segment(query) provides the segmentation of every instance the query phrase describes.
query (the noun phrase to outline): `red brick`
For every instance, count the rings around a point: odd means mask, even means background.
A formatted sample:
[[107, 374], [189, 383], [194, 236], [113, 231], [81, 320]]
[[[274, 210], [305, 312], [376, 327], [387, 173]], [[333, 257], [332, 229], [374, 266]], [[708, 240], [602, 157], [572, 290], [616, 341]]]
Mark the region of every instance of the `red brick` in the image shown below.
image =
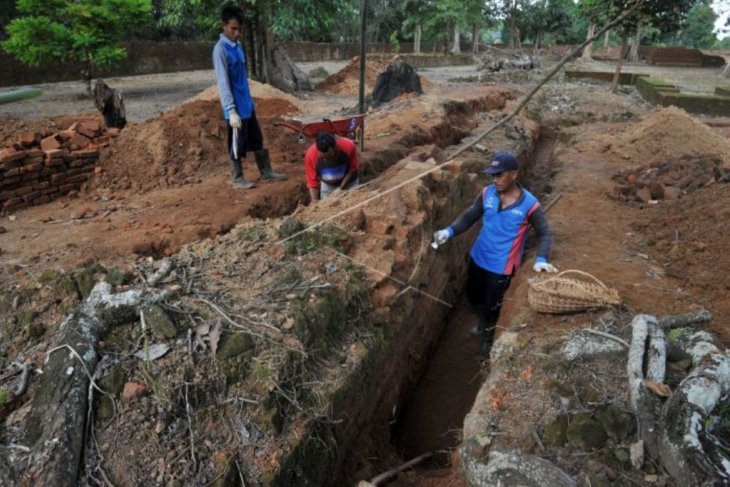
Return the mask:
[[98, 150], [78, 150], [80, 151], [76, 151], [72, 152], [72, 156], [73, 155], [80, 159], [93, 159], [98, 158], [99, 154]]
[[43, 150], [37, 149], [31, 149], [26, 151], [26, 155], [28, 158], [37, 157], [45, 157], [45, 153]]
[[35, 163], [29, 164], [22, 166], [21, 170], [23, 172], [21, 173], [37, 172], [41, 171], [43, 167], [43, 163]]
[[3, 149], [0, 153], [0, 164], [4, 164], [18, 161], [26, 157], [26, 151], [14, 151], [10, 149]]
[[45, 157], [30, 157], [32, 158], [27, 158], [23, 160], [21, 165], [24, 165], [41, 164], [45, 161]]
[[74, 184], [64, 184], [60, 186], [59, 185], [58, 189], [60, 192], [65, 193], [74, 189], [76, 185]]
[[21, 177], [20, 175], [16, 175], [8, 178], [7, 173], [3, 179], [3, 187], [8, 187], [8, 186], [21, 181]]
[[80, 125], [80, 123], [79, 122], [75, 122], [66, 130], [71, 131], [77, 131], [77, 130]]
[[82, 135], [89, 138], [89, 139], [93, 139], [96, 135], [96, 132], [88, 129], [82, 124], [78, 129], [77, 132]]
[[23, 174], [21, 179], [25, 182], [29, 182], [33, 183], [37, 182], [40, 176], [40, 171], [35, 171], [37, 172], [31, 172]]
[[51, 167], [53, 168], [44, 168], [40, 173], [41, 177], [46, 177], [51, 175], [56, 174], [61, 170], [55, 167]]
[[41, 138], [39, 134], [35, 133], [27, 133], [21, 134], [18, 138], [18, 142], [23, 146], [31, 146], [37, 143]]
[[56, 174], [52, 174], [50, 178], [50, 182], [55, 185], [65, 183], [66, 181], [66, 174], [64, 173], [58, 173]]
[[31, 202], [41, 196], [41, 192], [39, 191], [34, 191], [30, 193], [27, 193], [29, 194], [23, 196], [24, 201], [29, 202]]
[[79, 129], [83, 129], [82, 128], [95, 133], [100, 132], [102, 128], [101, 124], [99, 120], [87, 120], [81, 122]]
[[58, 192], [59, 188], [58, 186], [52, 186], [41, 190], [42, 195], [43, 194], [46, 195], [50, 195]]
[[61, 159], [66, 155], [69, 153], [66, 150], [62, 149], [53, 149], [55, 150], [50, 150], [46, 151], [46, 159]]
[[41, 140], [40, 144], [42, 150], [47, 151], [59, 149], [61, 145], [55, 134], [48, 137]]
[[75, 131], [67, 130], [63, 130], [61, 131], [60, 131], [56, 134], [61, 141], [64, 142], [72, 138], [76, 133]]
[[33, 205], [38, 205], [50, 203], [51, 199], [48, 195], [42, 195], [33, 201]]
[[16, 168], [11, 168], [5, 171], [4, 176], [6, 178], [13, 176], [17, 176], [21, 174], [21, 168], [19, 167], [14, 167]]
[[1, 192], [0, 193], [0, 200], [6, 200], [15, 197], [16, 195], [14, 190], [5, 190]]
[[7, 209], [10, 208], [15, 207], [18, 205], [22, 204], [23, 202], [22, 198], [12, 198], [3, 202], [3, 207]]
[[67, 183], [79, 183], [87, 181], [89, 179], [89, 175], [87, 174], [76, 174], [78, 175], [69, 176], [66, 180]]
[[120, 133], [120, 129], [112, 127], [113, 128], [109, 128], [106, 130], [106, 134], [110, 137], [117, 137]]
[[77, 133], [77, 134], [67, 141], [66, 144], [67, 147], [72, 150], [77, 150], [85, 148], [90, 142], [90, 139], [82, 135]]
[[65, 164], [63, 159], [52, 159], [45, 161], [44, 165], [46, 166], [44, 167], [51, 167], [66, 168], [66, 164]]
[[36, 190], [40, 190], [48, 188], [50, 185], [51, 184], [47, 181], [39, 181], [39, 182], [33, 185], [33, 189]]
[[32, 192], [33, 192], [33, 190], [32, 186], [24, 186], [15, 190], [16, 196], [23, 196]]

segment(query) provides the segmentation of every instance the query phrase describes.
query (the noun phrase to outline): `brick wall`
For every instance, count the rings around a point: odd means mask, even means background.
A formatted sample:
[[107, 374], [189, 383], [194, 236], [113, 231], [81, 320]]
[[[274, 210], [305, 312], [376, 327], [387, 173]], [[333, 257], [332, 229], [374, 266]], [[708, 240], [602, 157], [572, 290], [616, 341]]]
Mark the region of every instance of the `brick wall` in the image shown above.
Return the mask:
[[99, 148], [108, 144], [109, 138], [118, 135], [117, 129], [105, 130], [98, 121], [87, 121], [74, 124], [66, 130], [55, 133], [37, 134], [39, 133], [23, 134], [12, 146], [0, 149], [0, 207], [2, 211], [15, 210], [34, 205], [45, 204], [72, 191], [78, 190], [93, 174], [99, 157]]

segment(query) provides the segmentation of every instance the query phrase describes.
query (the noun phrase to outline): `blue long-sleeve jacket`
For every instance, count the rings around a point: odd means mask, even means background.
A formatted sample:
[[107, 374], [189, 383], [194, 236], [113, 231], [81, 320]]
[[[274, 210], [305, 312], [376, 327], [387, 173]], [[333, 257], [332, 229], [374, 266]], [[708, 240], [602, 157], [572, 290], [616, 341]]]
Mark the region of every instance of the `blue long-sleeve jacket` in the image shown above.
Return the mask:
[[248, 82], [248, 76], [245, 55], [239, 42], [233, 42], [222, 33], [213, 50], [213, 62], [219, 95], [225, 119], [229, 119], [229, 113], [233, 108], [243, 120], [250, 118], [255, 108]]
[[537, 198], [524, 188], [518, 201], [503, 209], [494, 184], [485, 187], [471, 207], [447, 228], [452, 237], [464, 232], [469, 228], [481, 217], [483, 222], [480, 232], [471, 250], [471, 257], [479, 267], [498, 274], [510, 275], [519, 268], [522, 260], [526, 234], [530, 225], [536, 230], [538, 238], [536, 262], [546, 262], [552, 241], [550, 228]]

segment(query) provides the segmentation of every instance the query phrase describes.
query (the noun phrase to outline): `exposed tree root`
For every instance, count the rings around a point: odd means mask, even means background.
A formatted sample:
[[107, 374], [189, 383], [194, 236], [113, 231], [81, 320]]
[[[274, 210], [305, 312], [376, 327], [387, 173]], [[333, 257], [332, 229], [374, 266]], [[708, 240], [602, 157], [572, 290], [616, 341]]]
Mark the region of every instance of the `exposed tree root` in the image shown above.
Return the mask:
[[50, 352], [32, 401], [32, 407], [27, 419], [25, 445], [30, 447], [27, 470], [21, 474], [22, 485], [39, 485], [72, 486], [76, 485], [84, 447], [88, 406], [89, 388], [94, 370], [101, 357], [95, 347], [113, 327], [136, 319], [140, 307], [166, 299], [177, 292], [177, 287], [165, 290], [151, 289], [136, 289], [113, 294], [110, 284], [101, 281], [94, 287], [89, 295], [59, 327], [58, 336]]

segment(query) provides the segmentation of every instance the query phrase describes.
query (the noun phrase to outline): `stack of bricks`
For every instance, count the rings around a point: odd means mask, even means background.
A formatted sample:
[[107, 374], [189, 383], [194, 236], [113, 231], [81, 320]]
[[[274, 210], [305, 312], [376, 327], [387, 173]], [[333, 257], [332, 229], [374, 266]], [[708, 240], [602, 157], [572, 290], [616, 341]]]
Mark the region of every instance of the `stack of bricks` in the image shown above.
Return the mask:
[[0, 207], [4, 210], [15, 210], [34, 205], [44, 204], [78, 189], [93, 176], [99, 156], [99, 149], [107, 145], [110, 138], [119, 134], [117, 129], [106, 129], [97, 121], [84, 121], [73, 125], [67, 129], [56, 133], [44, 134], [33, 133], [22, 135], [12, 146], [0, 149]]

